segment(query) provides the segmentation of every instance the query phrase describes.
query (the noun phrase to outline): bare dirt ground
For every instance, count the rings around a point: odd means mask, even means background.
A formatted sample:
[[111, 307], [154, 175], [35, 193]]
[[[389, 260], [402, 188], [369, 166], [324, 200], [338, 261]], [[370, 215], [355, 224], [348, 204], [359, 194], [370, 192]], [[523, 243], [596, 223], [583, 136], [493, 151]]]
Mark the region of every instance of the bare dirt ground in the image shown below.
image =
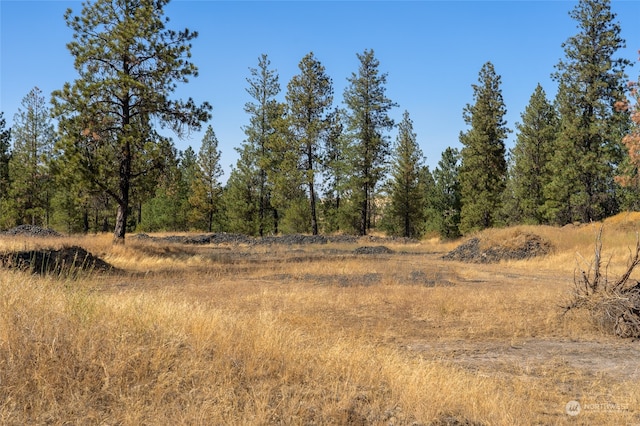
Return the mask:
[[633, 380], [640, 380], [640, 346], [637, 342], [627, 341], [570, 341], [562, 339], [545, 339], [529, 338], [518, 340], [514, 343], [506, 342], [470, 342], [461, 340], [450, 342], [423, 342], [417, 341], [406, 346], [408, 350], [417, 352], [426, 358], [446, 360], [482, 375], [517, 375], [533, 379], [540, 376], [550, 365], [583, 372], [586, 377], [616, 381]]
[[[579, 372], [587, 379], [595, 379], [615, 382], [640, 380], [640, 341], [632, 339], [624, 339], [606, 335], [588, 338], [547, 335], [539, 337], [516, 337], [509, 339], [490, 339], [486, 340], [468, 339], [409, 340], [403, 345], [407, 350], [429, 359], [445, 360], [481, 375], [510, 375], [533, 379], [544, 375], [551, 368]], [[559, 285], [569, 289], [573, 278], [568, 274], [560, 275], [556, 272], [541, 270], [535, 273], [505, 266], [498, 271], [478, 265], [469, 266], [446, 262], [442, 262], [440, 254], [431, 254], [426, 264], [432, 265], [435, 274], [448, 266], [450, 282], [457, 285], [486, 286], [492, 287], [511, 286], [515, 287], [536, 284], [542, 287]], [[559, 316], [562, 315], [561, 299], [556, 307]], [[452, 271], [464, 269], [464, 278]]]

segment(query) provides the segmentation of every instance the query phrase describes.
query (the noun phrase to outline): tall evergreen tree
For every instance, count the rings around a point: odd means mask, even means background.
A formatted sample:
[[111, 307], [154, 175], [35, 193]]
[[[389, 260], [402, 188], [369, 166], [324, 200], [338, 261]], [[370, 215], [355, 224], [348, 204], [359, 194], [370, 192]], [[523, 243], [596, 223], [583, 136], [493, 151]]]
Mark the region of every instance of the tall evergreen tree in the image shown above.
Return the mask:
[[394, 122], [388, 115], [389, 111], [397, 105], [385, 95], [386, 90], [387, 74], [379, 72], [379, 62], [375, 57], [373, 50], [366, 50], [361, 54], [356, 54], [360, 63], [358, 73], [353, 73], [348, 80], [349, 84], [344, 93], [344, 101], [348, 109], [348, 127], [353, 139], [353, 143], [349, 152], [349, 159], [352, 172], [352, 199], [357, 203], [360, 214], [359, 233], [364, 236], [372, 227], [372, 212], [375, 200], [376, 186], [385, 174], [390, 153], [390, 145], [387, 133], [393, 128]]
[[6, 121], [4, 117], [4, 112], [0, 112], [0, 230], [10, 220], [7, 216], [6, 202], [9, 197], [10, 182], [9, 177], [9, 166], [11, 155], [11, 129], [6, 127]]
[[560, 82], [554, 103], [559, 117], [558, 132], [552, 148], [554, 153], [548, 166], [552, 178], [547, 183], [543, 189], [545, 201], [543, 208], [543, 212], [546, 222], [557, 224], [566, 224], [578, 219], [575, 213], [575, 206], [581, 192], [581, 186], [578, 169], [574, 165], [579, 161], [580, 155], [579, 151], [575, 149], [570, 128], [575, 128], [575, 114], [573, 113], [574, 95], [563, 82]]
[[554, 153], [553, 149], [558, 130], [558, 117], [555, 108], [547, 99], [542, 86], [538, 84], [525, 110], [521, 115], [522, 123], [516, 123], [517, 134], [515, 144], [511, 151], [512, 166], [509, 174], [510, 186], [516, 203], [517, 215], [520, 221], [528, 223], [539, 224], [544, 222], [544, 206], [545, 202], [544, 189], [552, 177], [549, 167], [549, 163]]
[[232, 168], [223, 197], [224, 206], [227, 216], [227, 227], [228, 231], [254, 236], [259, 234], [259, 214], [258, 210], [260, 197], [260, 175], [258, 172], [253, 152], [250, 150], [251, 146], [247, 144], [244, 144], [237, 148], [239, 155], [236, 165]]
[[459, 176], [460, 162], [460, 154], [458, 150], [454, 148], [448, 147], [443, 153], [433, 173], [436, 188], [433, 203], [435, 209], [439, 214], [436, 219], [437, 223], [436, 226], [442, 238], [451, 239], [460, 236], [459, 223], [460, 225], [461, 200], [461, 196]]
[[[168, 205], [168, 200], [176, 197], [179, 178], [178, 163], [179, 165], [178, 152], [170, 138], [159, 137], [154, 145], [154, 164], [146, 169], [145, 173], [135, 178], [135, 185], [131, 185], [130, 200], [130, 204], [132, 213], [128, 215], [127, 227], [134, 230], [144, 218], [142, 210], [142, 204], [146, 201], [158, 195], [157, 191], [159, 187], [166, 191], [165, 196]], [[178, 226], [178, 220], [179, 212], [177, 211], [175, 203], [171, 206], [166, 206], [167, 215], [163, 229], [176, 229]]]
[[286, 233], [306, 233], [311, 232], [311, 217], [308, 199], [305, 189], [305, 175], [300, 166], [300, 146], [292, 131], [291, 121], [286, 104], [281, 103], [276, 106], [279, 111], [278, 118], [274, 121], [275, 131], [273, 137], [269, 138], [268, 149], [269, 153], [267, 167], [268, 180], [272, 186], [271, 204], [277, 216], [278, 221], [276, 230]]
[[588, 221], [600, 219], [617, 211], [616, 189], [613, 181], [614, 169], [621, 160], [620, 143], [624, 129], [628, 126], [628, 117], [614, 108], [615, 103], [623, 99], [625, 79], [624, 69], [629, 64], [628, 60], [615, 58], [616, 53], [626, 45], [620, 34], [620, 26], [615, 21], [615, 14], [611, 13], [610, 0], [581, 0], [569, 15], [578, 23], [579, 33], [566, 41], [563, 45], [566, 57], [558, 63], [553, 77], [559, 84], [560, 131], [551, 168], [553, 178], [547, 189], [548, 206], [547, 213], [551, 220], [558, 223], [565, 223], [575, 220]]
[[466, 124], [471, 127], [468, 131], [460, 134], [460, 141], [464, 146], [461, 153], [462, 161], [460, 172], [460, 179], [462, 204], [460, 230], [464, 233], [493, 226], [496, 221], [496, 216], [500, 210], [502, 193], [504, 189], [507, 169], [505, 155], [505, 140], [509, 131], [504, 118], [506, 111], [500, 87], [501, 79], [496, 73], [492, 62], [486, 62], [479, 73], [478, 85], [473, 85], [474, 97], [474, 105], [469, 104], [464, 108], [463, 117]]
[[191, 98], [186, 101], [169, 99], [179, 83], [186, 83], [191, 76], [197, 76], [197, 67], [190, 61], [191, 43], [198, 33], [187, 30], [176, 31], [165, 28], [169, 18], [164, 17], [164, 8], [169, 0], [97, 0], [84, 3], [80, 16], [74, 15], [70, 8], [65, 14], [66, 23], [74, 32], [73, 41], [67, 45], [74, 59], [79, 78], [53, 94], [54, 112], [59, 121], [62, 138], [59, 148], [70, 169], [74, 169], [85, 180], [90, 181], [118, 204], [114, 234], [114, 243], [124, 243], [129, 212], [131, 191], [138, 179], [163, 162], [164, 151], [158, 141], [166, 141], [152, 127], [153, 121], [168, 126], [180, 136], [188, 129], [198, 129], [209, 117], [210, 104], [206, 103], [198, 106]]
[[330, 123], [327, 112], [333, 102], [333, 91], [332, 82], [325, 72], [325, 68], [312, 52], [304, 57], [299, 64], [300, 74], [294, 76], [288, 84], [286, 97], [289, 111], [289, 122], [292, 135], [298, 146], [300, 159], [299, 166], [304, 174], [304, 179], [307, 190], [311, 220], [310, 226], [313, 236], [318, 234], [317, 194], [316, 181], [321, 163], [323, 141], [329, 128]]
[[51, 176], [49, 165], [55, 140], [55, 132], [50, 115], [50, 111], [40, 89], [35, 87], [24, 97], [20, 108], [14, 119], [14, 125], [12, 133], [14, 144], [12, 156], [9, 166], [11, 185], [10, 195], [15, 207], [16, 222], [49, 226], [52, 193]]
[[189, 201], [189, 198], [192, 192], [192, 188], [198, 177], [199, 170], [197, 154], [190, 145], [185, 150], [180, 153], [178, 166], [179, 178], [177, 194], [177, 199], [179, 200], [178, 207], [183, 217], [181, 218], [184, 224], [184, 229], [188, 230], [193, 229], [205, 229], [200, 227], [199, 219], [199, 215]]
[[161, 168], [157, 168], [151, 171], [145, 177], [134, 189], [132, 193], [132, 200], [138, 209], [134, 219], [136, 224], [136, 230], [149, 231], [156, 231], [187, 230], [187, 212], [185, 208], [187, 193], [182, 186], [182, 170], [181, 166], [182, 154], [177, 152], [173, 147], [167, 147], [166, 158]]
[[348, 144], [349, 140], [345, 132], [346, 122], [345, 124], [346, 112], [336, 107], [329, 117], [330, 124], [328, 134], [325, 140], [323, 163], [324, 186], [322, 207], [325, 220], [325, 231], [332, 232], [342, 230], [348, 231], [354, 228], [354, 220], [349, 220], [345, 194], [348, 190], [349, 167], [347, 159]]
[[218, 148], [218, 140], [212, 127], [208, 126], [202, 141], [198, 156], [197, 163], [199, 167], [196, 177], [192, 184], [192, 194], [189, 201], [193, 208], [194, 213], [198, 213], [202, 218], [208, 232], [212, 232], [216, 213], [220, 210], [219, 202], [222, 194], [222, 186], [220, 179], [223, 173], [220, 163], [221, 152]]
[[413, 128], [413, 123], [407, 111], [405, 111], [402, 120], [398, 125], [398, 134], [392, 155], [391, 174], [389, 185], [389, 202], [387, 214], [387, 223], [393, 224], [392, 229], [395, 233], [405, 237], [418, 237], [425, 218], [425, 212], [427, 192], [421, 174], [425, 172], [424, 156], [418, 144]]
[[[276, 70], [270, 68], [271, 63], [266, 54], [262, 54], [258, 60], [258, 68], [250, 68], [251, 77], [246, 79], [249, 85], [246, 90], [253, 100], [245, 104], [245, 112], [250, 115], [249, 125], [244, 128], [247, 138], [243, 150], [248, 160], [253, 161], [258, 175], [258, 192], [257, 207], [258, 235], [263, 236], [267, 230], [275, 228], [277, 231], [277, 213], [271, 205], [272, 184], [268, 179], [268, 166], [273, 160], [269, 149], [270, 139], [274, 137], [276, 131], [274, 123], [279, 117], [282, 111], [277, 102], [276, 97], [280, 92], [279, 78]], [[269, 225], [274, 222], [273, 226]]]
[[623, 200], [623, 207], [634, 210], [640, 210], [640, 94], [639, 90], [640, 84], [640, 76], [637, 82], [630, 82], [629, 84], [631, 101], [627, 100], [618, 102], [616, 107], [618, 111], [629, 114], [632, 124], [629, 133], [625, 135], [622, 141], [626, 149], [628, 154], [615, 180], [625, 189], [625, 200]]

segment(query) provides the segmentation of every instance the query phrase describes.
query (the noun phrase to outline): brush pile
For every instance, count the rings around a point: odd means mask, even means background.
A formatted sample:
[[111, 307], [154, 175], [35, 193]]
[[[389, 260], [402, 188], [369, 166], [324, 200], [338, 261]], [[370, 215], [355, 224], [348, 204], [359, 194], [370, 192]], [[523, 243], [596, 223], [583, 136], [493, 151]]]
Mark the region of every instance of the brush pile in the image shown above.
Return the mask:
[[604, 331], [623, 338], [640, 338], [640, 282], [630, 279], [631, 274], [640, 263], [640, 237], [636, 243], [635, 252], [630, 255], [625, 273], [615, 280], [610, 280], [607, 273], [609, 267], [608, 263], [603, 265], [602, 256], [602, 227], [596, 239], [594, 260], [584, 268], [578, 268], [574, 275], [574, 282], [575, 286], [570, 301], [564, 308], [565, 314], [572, 310], [586, 310], [596, 325]]

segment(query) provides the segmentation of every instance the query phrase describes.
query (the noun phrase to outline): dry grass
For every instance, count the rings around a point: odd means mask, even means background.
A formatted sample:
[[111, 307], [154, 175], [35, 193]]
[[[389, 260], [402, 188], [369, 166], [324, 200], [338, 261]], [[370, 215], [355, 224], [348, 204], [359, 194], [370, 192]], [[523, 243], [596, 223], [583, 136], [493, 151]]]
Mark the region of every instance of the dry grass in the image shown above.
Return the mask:
[[[557, 251], [543, 259], [478, 266], [440, 260], [440, 255], [456, 246], [432, 240], [410, 245], [384, 243], [397, 254], [358, 257], [352, 253], [354, 245], [242, 247], [190, 247], [129, 241], [126, 247], [111, 247], [109, 235], [41, 240], [0, 240], [0, 251], [77, 244], [130, 274], [72, 280], [30, 276], [13, 271], [0, 271], [0, 424], [341, 424], [611, 424], [640, 423], [640, 387], [637, 377], [603, 373], [587, 363], [574, 363], [578, 357], [589, 359], [589, 353], [548, 352], [545, 356], [523, 356], [529, 344], [568, 342], [591, 345], [597, 351], [632, 350], [633, 343], [615, 340], [590, 327], [579, 315], [562, 316], [560, 306], [572, 287], [576, 253], [590, 256], [595, 235], [589, 226], [574, 228], [519, 227], [552, 240]], [[615, 258], [628, 254], [628, 223], [605, 233], [604, 245]], [[586, 409], [575, 418], [565, 414], [565, 403], [578, 398]], [[513, 230], [487, 231], [486, 238], [502, 238]]]

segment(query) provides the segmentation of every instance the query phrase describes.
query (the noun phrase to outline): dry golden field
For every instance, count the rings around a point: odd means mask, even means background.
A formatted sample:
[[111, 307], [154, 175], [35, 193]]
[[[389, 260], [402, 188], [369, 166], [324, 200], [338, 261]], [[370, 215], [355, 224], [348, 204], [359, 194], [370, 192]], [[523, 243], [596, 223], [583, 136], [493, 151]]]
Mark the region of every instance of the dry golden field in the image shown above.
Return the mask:
[[[575, 227], [524, 227], [487, 231], [480, 235], [484, 242], [506, 241], [517, 232], [534, 233], [553, 242], [554, 253], [540, 258], [480, 265], [444, 260], [440, 257], [461, 243], [427, 240], [417, 243], [361, 240], [352, 244], [297, 245], [189, 245], [138, 241], [130, 237], [125, 247], [112, 247], [110, 235], [55, 238], [1, 237], [0, 252], [79, 245], [125, 272], [61, 277], [46, 277], [0, 268], [0, 424], [209, 425], [530, 425], [535, 424], [640, 425], [640, 342], [617, 338], [593, 325], [586, 314], [574, 311], [562, 316], [562, 306], [570, 296], [577, 261], [589, 263], [600, 224]], [[611, 276], [622, 271], [640, 226], [640, 217], [628, 213], [605, 222], [603, 244]], [[394, 253], [365, 255], [353, 254], [356, 247], [384, 245]]]

